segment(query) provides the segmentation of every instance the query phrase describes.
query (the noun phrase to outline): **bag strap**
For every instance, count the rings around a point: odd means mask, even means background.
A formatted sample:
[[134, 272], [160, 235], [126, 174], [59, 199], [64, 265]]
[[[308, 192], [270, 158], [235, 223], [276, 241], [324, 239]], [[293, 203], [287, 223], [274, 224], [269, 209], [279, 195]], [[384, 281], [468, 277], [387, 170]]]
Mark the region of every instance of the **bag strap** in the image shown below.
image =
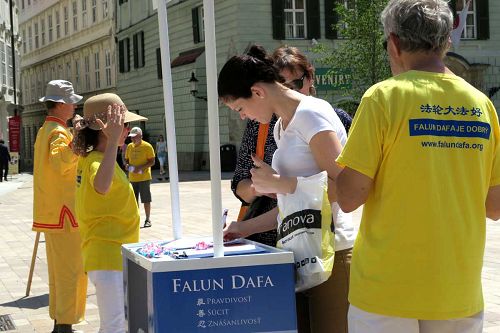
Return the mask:
[[[267, 139], [269, 128], [269, 123], [265, 124], [260, 123], [259, 126], [257, 142], [256, 147], [256, 156], [262, 160], [264, 159], [265, 148], [265, 144]], [[248, 207], [248, 205], [246, 205], [242, 204], [238, 216], [237, 221], [242, 221], [247, 211]]]

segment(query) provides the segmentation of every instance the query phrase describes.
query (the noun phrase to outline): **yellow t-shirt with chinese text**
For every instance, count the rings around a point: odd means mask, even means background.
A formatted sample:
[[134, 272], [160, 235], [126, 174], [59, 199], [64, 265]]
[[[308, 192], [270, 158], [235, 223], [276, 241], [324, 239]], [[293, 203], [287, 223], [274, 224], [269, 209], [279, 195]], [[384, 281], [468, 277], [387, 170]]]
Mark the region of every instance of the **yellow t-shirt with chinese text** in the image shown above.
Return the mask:
[[[135, 145], [133, 142], [128, 145], [126, 150], [125, 159], [128, 160], [129, 166], [133, 166], [144, 165], [150, 159], [154, 159], [155, 155], [153, 147], [147, 142], [142, 139], [140, 145]], [[129, 171], [129, 178], [131, 182], [137, 182], [144, 181], [152, 179], [151, 172], [151, 166], [138, 173]]]
[[132, 187], [122, 169], [115, 162], [114, 173], [111, 188], [106, 194], [101, 194], [95, 191], [94, 180], [103, 158], [103, 153], [94, 151], [87, 156], [79, 158], [78, 162], [76, 180], [76, 213], [80, 226], [80, 232], [82, 240], [82, 251], [85, 271], [102, 270], [122, 270], [121, 244], [139, 242], [139, 211]]
[[457, 76], [417, 71], [410, 71], [372, 86], [364, 95], [352, 125], [347, 143], [337, 161], [373, 179], [373, 187], [364, 206], [360, 230], [355, 243], [351, 269], [349, 302], [362, 310], [383, 315], [432, 320], [464, 317], [479, 313], [483, 308], [481, 274], [485, 241], [485, 201], [489, 187], [500, 184], [500, 134], [497, 114], [491, 102], [485, 95]]

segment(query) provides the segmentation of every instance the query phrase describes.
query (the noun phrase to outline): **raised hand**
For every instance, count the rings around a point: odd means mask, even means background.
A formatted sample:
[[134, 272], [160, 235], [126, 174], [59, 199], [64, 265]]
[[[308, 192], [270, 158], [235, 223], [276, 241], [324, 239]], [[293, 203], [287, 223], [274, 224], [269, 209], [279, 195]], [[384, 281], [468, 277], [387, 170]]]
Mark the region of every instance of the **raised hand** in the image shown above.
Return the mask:
[[116, 145], [118, 144], [124, 128], [125, 111], [124, 107], [117, 104], [113, 104], [108, 106], [106, 114], [106, 124], [100, 119], [95, 119], [100, 128], [106, 136], [109, 144]]

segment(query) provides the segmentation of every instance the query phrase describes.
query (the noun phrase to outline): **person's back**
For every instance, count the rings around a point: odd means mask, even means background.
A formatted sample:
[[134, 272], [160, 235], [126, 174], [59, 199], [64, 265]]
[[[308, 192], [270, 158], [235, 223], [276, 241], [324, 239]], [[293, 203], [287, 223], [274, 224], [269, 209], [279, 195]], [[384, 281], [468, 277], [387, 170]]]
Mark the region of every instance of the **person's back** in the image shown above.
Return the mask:
[[352, 261], [350, 293], [349, 328], [351, 333], [382, 332], [439, 332], [482, 333], [483, 303], [481, 285], [481, 271], [485, 240], [485, 216], [498, 219], [500, 207], [500, 131], [497, 114], [491, 102], [486, 96], [447, 69], [443, 59], [449, 46], [449, 38], [452, 27], [452, 14], [445, 0], [390, 0], [382, 13], [387, 50], [394, 77], [373, 86], [365, 93], [355, 117], [347, 143], [337, 161], [346, 168], [337, 176], [337, 198], [342, 210], [352, 211], [364, 203], [363, 215]]
[[[457, 76], [419, 71], [410, 71], [376, 85], [364, 95], [371, 103], [363, 103], [359, 110], [367, 117], [380, 113], [368, 122], [361, 122], [357, 133], [368, 133], [350, 138], [352, 146], [362, 141], [367, 155], [383, 147], [380, 157], [371, 159], [365, 166], [366, 174], [375, 178], [373, 189], [365, 204], [361, 232], [362, 236], [355, 246], [364, 255], [355, 257], [358, 263], [351, 272], [352, 283], [362, 288], [351, 288], [350, 301], [354, 303], [370, 298], [374, 303], [365, 305], [369, 311], [373, 305], [377, 311], [391, 315], [408, 315], [429, 319], [440, 319], [444, 316], [476, 313], [482, 309], [482, 299], [480, 277], [484, 244], [485, 214], [484, 205], [490, 184], [491, 167], [500, 138], [497, 126], [489, 126], [498, 122], [494, 107], [486, 96]], [[366, 139], [372, 131], [380, 133], [379, 141]], [[376, 232], [366, 233], [368, 227]], [[377, 109], [374, 105], [384, 106]]]

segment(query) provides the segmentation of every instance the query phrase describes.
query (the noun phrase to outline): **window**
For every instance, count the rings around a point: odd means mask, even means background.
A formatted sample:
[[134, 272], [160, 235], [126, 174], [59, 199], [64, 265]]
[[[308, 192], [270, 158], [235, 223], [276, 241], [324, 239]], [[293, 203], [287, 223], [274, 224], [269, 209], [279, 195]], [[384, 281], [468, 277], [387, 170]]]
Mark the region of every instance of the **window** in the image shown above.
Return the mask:
[[[317, 39], [321, 38], [321, 21], [319, 4], [319, 0], [272, 0], [272, 16], [273, 38], [278, 40], [287, 39]], [[329, 4], [329, 6], [333, 7], [334, 0], [329, 0], [324, 2]]]
[[95, 74], [95, 88], [98, 89], [100, 88], [100, 69], [99, 56], [99, 52], [96, 52], [94, 55]]
[[161, 50], [162, 49], [158, 48], [156, 50], [157, 71], [157, 75], [158, 79], [162, 79], [162, 71], [161, 54]]
[[105, 68], [106, 82], [106, 86], [108, 86], [108, 87], [112, 85], [111, 70], [111, 52], [108, 50], [106, 50], [105, 53]]
[[193, 8], [192, 11], [192, 16], [193, 38], [193, 43], [197, 43], [201, 42], [205, 40], [204, 35], [204, 15], [203, 6], [198, 6], [200, 7]]
[[30, 25], [28, 28], [28, 44], [30, 52], [31, 52], [33, 48], [32, 47], [32, 28]]
[[67, 62], [66, 65], [66, 79], [70, 81], [72, 81], [72, 73], [71, 62]]
[[[471, 0], [469, 7], [467, 9], [467, 14], [464, 29], [461, 36], [461, 39], [473, 39], [484, 40], [489, 39], [489, 5], [487, 0]], [[449, 3], [455, 15], [455, 26], [457, 26], [459, 22], [459, 16], [467, 2], [467, 0], [451, 0]]]
[[82, 10], [82, 28], [86, 28], [87, 26], [87, 0], [81, 0]]
[[92, 22], [95, 23], [96, 23], [97, 19], [97, 0], [92, 0]]
[[285, 0], [285, 38], [289, 39], [300, 38], [305, 38], [306, 34], [306, 28], [305, 7], [304, 0]]
[[27, 45], [26, 34], [26, 30], [23, 29], [22, 34], [22, 40], [23, 50], [23, 54], [26, 54], [27, 52]]
[[75, 33], [78, 29], [78, 24], [77, 7], [77, 2], [75, 1], [74, 0], [72, 4], [73, 22], [73, 30]]
[[[327, 1], [325, 3], [325, 13], [327, 13], [325, 17], [325, 25], [326, 23], [325, 30], [326, 28], [325, 34], [326, 38], [333, 39], [344, 39], [347, 37], [342, 36], [342, 32], [337, 29], [337, 24], [339, 23], [337, 13], [336, 15], [335, 9], [336, 3]], [[355, 10], [355, 0], [343, 0], [344, 7], [349, 10]], [[347, 28], [347, 23], [342, 22], [341, 24], [343, 28]]]
[[129, 62], [130, 58], [129, 47], [130, 41], [129, 43], [129, 38], [122, 39], [124, 40], [119, 41], [119, 69], [120, 73], [129, 72], [130, 70], [130, 64]]
[[64, 32], [65, 36], [67, 36], [69, 32], [69, 24], [68, 20], [69, 18], [68, 11], [68, 7], [65, 6], [63, 9], [64, 15]]
[[45, 20], [46, 19], [42, 18], [40, 24], [41, 22], [41, 44], [42, 46], [45, 45]]
[[48, 32], [49, 42], [50, 44], [53, 40], [53, 26], [52, 15], [48, 15]]
[[34, 24], [35, 43], [35, 47], [36, 49], [39, 48], [39, 35], [38, 24], [36, 21]]
[[134, 68], [137, 68], [144, 67], [145, 63], [144, 55], [144, 32], [142, 31], [133, 35], [133, 39], [134, 61]]
[[75, 61], [75, 90], [79, 90], [81, 89], [80, 70], [80, 61], [81, 60], [77, 59]]
[[13, 62], [14, 61], [12, 55], [12, 49], [10, 45], [8, 45], [6, 46], [7, 58], [7, 66], [8, 74], [7, 72], [8, 80], [8, 85], [12, 87], [14, 83], [13, 84], [14, 79]]
[[21, 1], [22, 7], [23, 10], [25, 7], [25, 0], [23, 0]]
[[8, 84], [7, 83], [6, 74], [7, 76], [6, 62], [5, 45], [3, 41], [0, 41], [0, 59], [1, 63], [0, 70], [1, 78], [2, 76], [1, 83], [4, 85]]
[[84, 62], [85, 86], [86, 91], [90, 91], [90, 86], [91, 88], [90, 81], [90, 63], [89, 56], [85, 56], [84, 58]]
[[119, 0], [119, 5], [123, 4], [124, 3], [128, 2], [128, 0]]
[[60, 30], [60, 20], [59, 11], [57, 11], [55, 12], [56, 24], [56, 39], [59, 39], [61, 37]]
[[108, 9], [109, 3], [108, 5], [108, 0], [102, 0], [102, 7], [103, 19], [106, 18], [107, 18], [108, 14]]

